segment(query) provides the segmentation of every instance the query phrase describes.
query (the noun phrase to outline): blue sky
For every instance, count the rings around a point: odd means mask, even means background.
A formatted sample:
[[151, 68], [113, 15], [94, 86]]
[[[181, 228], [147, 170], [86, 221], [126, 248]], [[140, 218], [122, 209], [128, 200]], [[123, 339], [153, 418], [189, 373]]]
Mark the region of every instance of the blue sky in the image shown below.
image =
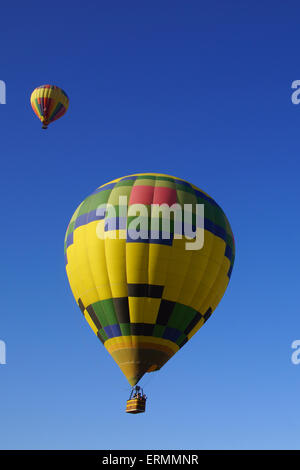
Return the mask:
[[[255, 4], [249, 1], [126, 1], [96, 2], [87, 0], [83, 2], [11, 2], [1, 7], [1, 79], [7, 83], [7, 105], [0, 105], [1, 141], [1, 285], [0, 339], [7, 344], [7, 365], [0, 365], [0, 449], [252, 449], [299, 448], [299, 406], [300, 366], [291, 364], [291, 341], [300, 338], [299, 303], [299, 199], [300, 106], [291, 104], [291, 82], [300, 78], [299, 43], [299, 6], [298, 2], [264, 1]], [[130, 388], [122, 373], [86, 324], [70, 292], [64, 268], [63, 241], [67, 225], [76, 206], [99, 185], [118, 177], [143, 171], [165, 173], [184, 178], [207, 192], [222, 206], [231, 223], [236, 241], [236, 260], [229, 288], [213, 316], [192, 340], [158, 373], [148, 375], [141, 381], [149, 397], [147, 414], [128, 417], [123, 410]], [[62, 86], [71, 98], [67, 115], [43, 132], [29, 102], [32, 89], [46, 82]]]

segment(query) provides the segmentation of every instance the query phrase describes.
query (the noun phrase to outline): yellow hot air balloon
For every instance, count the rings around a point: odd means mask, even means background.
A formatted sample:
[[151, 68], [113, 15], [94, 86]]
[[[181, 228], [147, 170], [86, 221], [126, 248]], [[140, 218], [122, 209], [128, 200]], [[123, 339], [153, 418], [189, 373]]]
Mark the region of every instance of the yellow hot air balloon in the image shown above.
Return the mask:
[[101, 186], [80, 204], [70, 221], [65, 238], [66, 271], [74, 297], [91, 328], [119, 366], [133, 387], [145, 373], [158, 370], [196, 333], [212, 314], [224, 294], [230, 278], [234, 261], [234, 239], [228, 220], [220, 207], [211, 197], [195, 186], [179, 178], [153, 173], [131, 175], [117, 179]]
[[43, 124], [42, 128], [47, 129], [48, 125], [52, 122], [58, 119], [63, 116], [66, 112], [68, 108], [69, 104], [69, 99], [66, 93], [60, 88], [56, 86], [52, 85], [42, 85], [34, 90], [31, 95], [31, 105], [35, 113], [40, 120]]

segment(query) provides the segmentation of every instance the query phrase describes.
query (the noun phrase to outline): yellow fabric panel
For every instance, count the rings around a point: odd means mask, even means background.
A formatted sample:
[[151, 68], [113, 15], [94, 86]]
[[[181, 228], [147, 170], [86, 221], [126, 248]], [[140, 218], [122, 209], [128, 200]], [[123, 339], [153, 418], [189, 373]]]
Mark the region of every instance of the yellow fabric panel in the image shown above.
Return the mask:
[[[204, 241], [207, 237], [212, 238], [214, 239], [212, 241], [213, 245], [213, 249], [212, 249], [210, 254], [210, 258], [218, 263], [222, 263], [224, 258], [225, 248], [226, 250], [226, 244], [224, 240], [214, 235], [207, 231], [205, 231], [205, 236]], [[198, 250], [201, 251], [203, 250]]]
[[76, 274], [76, 263], [74, 262], [76, 258], [74, 258], [74, 251], [76, 250], [74, 244], [73, 244], [69, 246], [67, 250], [67, 254], [68, 260], [70, 260], [66, 266], [66, 270], [70, 285], [73, 294], [76, 301], [78, 300], [79, 296], [80, 296], [79, 291], [80, 286], [78, 277]]
[[80, 282], [80, 297], [84, 305], [88, 305], [98, 300], [98, 296], [93, 279], [88, 257], [86, 239], [86, 226], [81, 226], [76, 228], [74, 232], [74, 244], [75, 250], [73, 251], [76, 268], [76, 272], [74, 274], [78, 280], [77, 286]]
[[105, 238], [105, 252], [106, 266], [112, 294], [112, 297], [116, 298], [121, 297], [127, 297], [128, 295], [126, 272], [126, 239], [117, 239]]
[[161, 301], [161, 299], [153, 298], [145, 298], [144, 307], [143, 305], [144, 310], [143, 321], [144, 323], [155, 324], [156, 322], [157, 316], [159, 309]]
[[230, 267], [230, 262], [228, 258], [226, 257], [224, 257], [222, 263], [222, 269], [227, 273]]
[[179, 301], [185, 305], [191, 306], [191, 301], [196, 293], [198, 286], [197, 277], [198, 273], [196, 271], [192, 270], [189, 269], [186, 274], [184, 281], [183, 281], [180, 294], [178, 296], [181, 300]]
[[229, 281], [227, 274], [226, 276], [225, 276], [220, 273], [220, 277], [216, 280], [216, 282], [214, 286], [214, 297], [212, 294], [211, 301], [211, 306], [213, 310], [216, 308], [220, 301], [223, 297], [224, 293], [227, 288]]
[[126, 246], [126, 264], [127, 282], [130, 284], [138, 283], [143, 284], [148, 283], [148, 257], [149, 245], [145, 243], [127, 243]]
[[94, 221], [85, 226], [87, 243], [86, 246], [92, 278], [96, 289], [97, 290], [98, 300], [103, 300], [111, 298], [112, 294], [110, 282], [105, 261], [106, 260], [105, 251], [105, 240], [98, 237], [99, 232], [104, 233], [104, 219], [99, 221]]
[[126, 337], [122, 336], [123, 337], [115, 337], [108, 340], [104, 343], [104, 345], [109, 352], [112, 351], [125, 348], [132, 346], [132, 337], [130, 336]]
[[169, 262], [171, 258], [172, 251], [172, 247], [164, 245], [154, 244], [148, 244], [149, 255], [148, 264], [148, 283], [152, 285], [165, 285], [168, 269]]
[[217, 241], [217, 237], [205, 231], [205, 240], [210, 247], [210, 252], [207, 251], [207, 256], [205, 256], [205, 250], [199, 250], [199, 258], [202, 259], [202, 266], [206, 265], [201, 277], [195, 278], [198, 279], [197, 285], [200, 287], [195, 292], [193, 297], [189, 305], [204, 314], [211, 305], [209, 302], [211, 298], [215, 296], [215, 292], [212, 291], [212, 287], [215, 283], [217, 278], [218, 278], [221, 267], [221, 263], [224, 255], [216, 262], [212, 257], [212, 253], [214, 252], [215, 244]]
[[[186, 269], [184, 273], [185, 277], [179, 295], [178, 293], [177, 301], [186, 305], [190, 306], [198, 310], [199, 301], [195, 301], [195, 296], [203, 298], [203, 296], [212, 286], [219, 272], [221, 259], [218, 259], [219, 263], [217, 263], [212, 259], [211, 254], [214, 250], [214, 245], [216, 237], [207, 231], [205, 231], [205, 239], [203, 248], [200, 250], [188, 251], [190, 255], [188, 269]], [[201, 289], [197, 288], [202, 285]], [[197, 308], [196, 308], [195, 303], [197, 304]]]
[[202, 253], [201, 254], [201, 255], [211, 257], [213, 249], [215, 242], [216, 236], [207, 230], [204, 230], [204, 244], [201, 250], [194, 250]]
[[129, 297], [128, 300], [130, 316], [130, 322], [133, 323], [143, 323], [145, 298], [143, 297]]
[[32, 102], [37, 99], [40, 98], [50, 98], [55, 101], [54, 102], [54, 107], [60, 102], [63, 104], [66, 109], [68, 109], [69, 103], [69, 101], [67, 97], [63, 94], [59, 88], [55, 89], [47, 88], [37, 88], [32, 92], [30, 100]]
[[176, 302], [177, 300], [178, 288], [176, 285], [176, 276], [174, 276], [173, 280], [168, 277], [168, 283], [165, 285], [164, 290], [164, 299], [167, 300]]
[[210, 306], [214, 310], [213, 306], [216, 302], [216, 299], [219, 295], [220, 299], [223, 295], [228, 284], [229, 280], [227, 275], [220, 267], [220, 269], [217, 276], [216, 275], [215, 281], [210, 288], [208, 293], [206, 297], [202, 297], [202, 302], [200, 306], [200, 311], [205, 313]]
[[204, 280], [202, 277], [202, 280], [197, 284], [197, 288], [193, 297], [189, 302], [189, 306], [193, 308], [198, 311], [202, 312], [200, 308], [202, 304], [203, 300], [203, 298], [205, 298], [209, 295], [210, 289], [207, 285], [204, 284]]
[[48, 88], [37, 88], [32, 94], [32, 100], [45, 97], [47, 98], [51, 98], [57, 101], [57, 102], [61, 102], [67, 109], [69, 102], [69, 101], [65, 95], [63, 94], [59, 88], [54, 89]]
[[171, 248], [169, 261], [167, 267], [167, 272], [164, 291], [164, 298], [168, 300], [175, 301], [182, 303], [186, 300], [186, 294], [183, 292], [182, 287], [185, 281], [187, 270], [188, 272], [191, 257], [193, 252], [185, 250], [185, 244], [187, 240], [183, 237], [182, 239], [173, 240], [173, 245]]
[[73, 244], [68, 248], [67, 252], [68, 260], [67, 269], [67, 273], [69, 277], [72, 290], [77, 293], [76, 294], [75, 299], [77, 301], [81, 294], [82, 285], [81, 280], [81, 275], [80, 271], [78, 267], [77, 258], [77, 253], [78, 247]]
[[211, 287], [212, 287], [218, 275], [219, 271], [221, 267], [221, 264], [217, 263], [213, 260], [210, 258], [206, 268], [205, 273], [204, 271], [205, 284]]
[[[191, 271], [187, 277], [187, 285], [184, 287], [187, 288], [188, 282], [192, 282], [193, 275], [195, 275], [194, 279], [196, 279], [197, 288], [194, 292], [193, 297], [189, 304], [190, 306], [200, 312], [205, 313], [211, 307], [213, 311], [218, 303], [218, 297], [220, 300], [228, 283], [227, 272], [230, 264], [227, 258], [225, 263], [226, 267], [224, 270], [224, 262], [225, 242], [209, 232], [205, 231], [205, 243], [206, 253], [210, 253], [205, 257], [205, 250], [199, 250], [198, 255], [195, 255], [195, 262], [198, 261], [200, 267], [199, 259], [202, 257], [202, 265], [205, 269], [201, 276], [197, 275]], [[189, 340], [201, 327], [204, 323], [204, 320], [201, 320], [188, 335]]]
[[122, 336], [123, 341], [121, 344], [119, 337], [112, 338], [107, 340], [104, 344], [107, 350], [111, 353], [111, 352], [124, 347], [128, 348], [133, 347], [132, 340], [136, 341], [135, 342], [135, 346], [138, 343], [140, 348], [147, 348], [151, 347], [159, 349], [164, 350], [164, 349], [169, 350], [176, 354], [179, 348], [176, 344], [169, 340], [162, 338], [153, 337], [145, 336]]

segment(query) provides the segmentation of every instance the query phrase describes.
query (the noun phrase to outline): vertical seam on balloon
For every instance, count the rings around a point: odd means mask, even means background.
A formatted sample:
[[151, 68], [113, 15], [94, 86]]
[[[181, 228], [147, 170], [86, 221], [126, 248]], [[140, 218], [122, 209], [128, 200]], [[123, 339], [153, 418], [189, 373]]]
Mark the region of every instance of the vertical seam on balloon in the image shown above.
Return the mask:
[[80, 286], [82, 283], [82, 277], [80, 268], [77, 261], [78, 260], [78, 256], [75, 254], [78, 253], [78, 246], [76, 242], [75, 244], [75, 234], [76, 228], [74, 228], [74, 236], [73, 234], [74, 240], [74, 244], [73, 251], [74, 251], [73, 255], [73, 259], [76, 260], [76, 274], [75, 278], [79, 279], [78, 280], [78, 283], [76, 283], [77, 287], [77, 291], [78, 297], [76, 300], [77, 304], [78, 303], [78, 299], [81, 298], [80, 290]]
[[[172, 250], [174, 241], [175, 229], [175, 224], [174, 222], [173, 230], [174, 230], [172, 243], [170, 247], [170, 256], [168, 256], [168, 260], [167, 267], [165, 271], [165, 277], [163, 286], [165, 287], [167, 283], [168, 279], [169, 267], [172, 256]], [[176, 203], [178, 203], [178, 198], [176, 185], [176, 181], [175, 179], [170, 177], [172, 180], [172, 185], [174, 185], [172, 189], [175, 189], [176, 191]], [[155, 327], [157, 319], [158, 318], [158, 314], [163, 296], [163, 293], [162, 296], [160, 300], [159, 308], [158, 309], [157, 314], [154, 325]], [[159, 179], [161, 177], [157, 176], [159, 177], [154, 177]], [[154, 336], [154, 329], [153, 332], [152, 336]], [[171, 232], [170, 235], [171, 237]]]
[[[87, 227], [88, 225], [88, 216], [90, 212], [90, 208], [92, 201], [92, 197], [88, 196], [90, 197], [88, 204], [86, 216], [86, 220], [85, 237], [84, 237], [87, 254], [87, 257], [89, 269], [91, 277], [91, 280], [97, 295], [98, 301], [100, 301], [98, 291], [94, 278], [93, 274], [93, 270], [91, 266], [89, 245], [87, 241], [87, 237], [88, 231]], [[106, 312], [104, 306], [102, 306], [101, 301], [100, 305], [105, 317], [106, 321], [108, 321], [106, 314]], [[102, 322], [100, 320], [100, 322], [102, 326]], [[102, 327], [105, 332], [103, 325]], [[98, 332], [100, 330], [97, 330], [97, 334]], [[96, 328], [98, 327], [95, 324]]]
[[[205, 297], [201, 303], [198, 310], [202, 316], [206, 313], [202, 312], [202, 308], [205, 303], [211, 294], [213, 287], [218, 276], [221, 268], [221, 264], [218, 270], [217, 274], [212, 286], [209, 290], [209, 292]], [[201, 278], [202, 279], [206, 278], [205, 277], [206, 272], [209, 266], [214, 247], [216, 243], [216, 235], [214, 234], [213, 242], [212, 243], [205, 269]], [[216, 212], [214, 209], [213, 214], [213, 222], [215, 225], [216, 221]], [[197, 288], [196, 291], [192, 299], [192, 303], [193, 302], [198, 290]], [[204, 228], [205, 226], [205, 217], [204, 219]], [[199, 280], [199, 286], [201, 281], [202, 280]], [[195, 325], [196, 326], [197, 326], [199, 322]], [[205, 237], [205, 232], [204, 235]]]
[[[200, 309], [201, 308], [202, 310], [202, 307], [210, 296], [213, 291], [213, 288], [218, 278], [222, 265], [221, 263], [217, 272], [215, 279], [209, 292], [203, 301], [202, 301]], [[216, 243], [217, 237], [218, 239], [217, 235], [214, 235], [214, 243], [212, 244], [212, 248], [210, 254], [210, 258], [213, 251], [213, 248]], [[223, 258], [224, 258], [226, 247], [226, 243], [225, 241], [225, 246]], [[216, 218], [215, 216], [214, 218], [214, 223], [216, 226]], [[215, 215], [216, 213], [214, 210], [214, 217]], [[226, 229], [226, 233], [227, 235], [227, 231]], [[204, 314], [205, 314], [204, 310], [203, 313]], [[223, 214], [222, 215], [224, 218]], [[205, 271], [204, 274], [205, 276]], [[209, 304], [209, 306], [208, 309], [210, 306]]]
[[[196, 288], [195, 293], [191, 300], [191, 303], [193, 303], [195, 298], [198, 294], [198, 290], [200, 286], [201, 282], [201, 280], [205, 278], [206, 271], [207, 271], [213, 250], [213, 249], [215, 242], [215, 238], [213, 238], [213, 241], [207, 257], [207, 261], [205, 265], [205, 268], [201, 277], [199, 280], [197, 290]], [[210, 287], [209, 293], [201, 303], [197, 310], [203, 317], [203, 313], [201, 311], [204, 303], [210, 294], [211, 290], [211, 288]], [[204, 215], [204, 219], [203, 223], [204, 231], [204, 238], [205, 236], [205, 213]], [[213, 223], [215, 223], [215, 212], [213, 212]], [[204, 207], [204, 213], [205, 211], [205, 205]], [[205, 241], [204, 239], [204, 243], [205, 245]], [[196, 326], [199, 322], [195, 325]]]
[[[105, 223], [107, 214], [105, 212], [104, 225], [104, 250], [105, 264], [107, 275], [109, 282], [110, 291], [111, 301], [115, 314], [116, 319], [119, 325], [119, 322], [113, 299], [113, 297], [111, 285], [111, 279], [109, 273], [107, 259], [107, 251], [108, 249], [106, 240], [109, 239], [109, 233], [108, 231], [108, 235], [106, 238], [105, 231]], [[113, 187], [109, 194], [106, 205], [110, 204], [110, 199], [112, 195], [114, 189]], [[115, 228], [115, 230], [117, 226], [116, 224]], [[122, 333], [121, 336], [122, 338]]]
[[[215, 280], [211, 288], [210, 292], [214, 291], [214, 288], [219, 276], [222, 267], [222, 263], [221, 264], [220, 262], [219, 268], [216, 275]], [[226, 231], [226, 240], [228, 235], [227, 226], [229, 223], [225, 214], [221, 208], [221, 213], [225, 223]], [[222, 261], [223, 263], [223, 261], [225, 257], [225, 253], [227, 244], [227, 240], [225, 243], [225, 245], [224, 252]], [[206, 301], [210, 294], [208, 294], [202, 303], [202, 305], [203, 305], [205, 301]], [[226, 288], [225, 289], [222, 295], [224, 295]], [[230, 280], [229, 278], [229, 280], [226, 287], [227, 287]], [[216, 296], [213, 297], [216, 298]], [[214, 308], [213, 312], [215, 310]], [[210, 305], [209, 307], [211, 307]], [[229, 226], [230, 228], [230, 225]]]
[[[103, 245], [104, 258], [104, 262], [107, 278], [109, 282], [108, 287], [109, 285], [110, 297], [110, 298], [113, 304], [112, 295], [112, 294], [110, 282], [108, 274], [107, 263], [106, 255], [105, 240], [105, 217], [103, 220], [103, 232], [104, 240], [103, 238], [104, 247]], [[99, 300], [101, 309], [102, 309], [103, 314], [106, 321], [107, 325], [109, 325], [108, 313], [107, 315], [105, 304], [102, 304], [102, 303], [99, 298]], [[103, 328], [103, 329], [106, 334], [104, 327]]]
[[[127, 281], [126, 261], [126, 242], [125, 240], [124, 246], [125, 258], [124, 263], [124, 267], [126, 283], [127, 294], [128, 312], [129, 312], [128, 292]], [[123, 338], [123, 333], [121, 329], [120, 323], [121, 323], [118, 317], [117, 311], [115, 311], [117, 320], [119, 325], [121, 334], [120, 337], [123, 348], [124, 350], [126, 346], [124, 336]], [[119, 229], [119, 240], [120, 238], [120, 207], [121, 206], [117, 205], [118, 209], [118, 217], [116, 217], [115, 223], [115, 227], [117, 233], [117, 226]], [[110, 193], [108, 200], [108, 204], [110, 199], [115, 188], [115, 186], [114, 186]], [[112, 302], [114, 306], [114, 304], [113, 299], [112, 297]]]
[[[145, 307], [146, 298], [144, 297], [142, 303], [141, 300], [143, 298], [139, 298], [139, 302], [141, 302], [142, 306], [141, 311], [142, 309], [141, 321], [137, 321], [137, 323], [143, 323], [144, 318], [144, 314], [145, 308], [142, 307]], [[132, 347], [134, 347], [133, 336], [136, 336], [131, 333], [130, 338], [131, 336], [131, 343]], [[137, 180], [135, 179], [132, 186], [131, 193], [133, 189], [133, 188], [137, 186]], [[149, 247], [148, 245], [147, 255], [148, 261], [149, 259]], [[138, 342], [134, 344], [138, 344], [139, 338], [138, 338], [134, 341], [136, 341]], [[138, 320], [140, 317], [140, 312], [138, 312]], [[129, 200], [128, 203], [128, 209], [127, 209], [129, 212]], [[134, 323], [132, 322], [131, 321], [131, 317], [130, 319], [130, 323]], [[128, 219], [128, 212], [127, 214], [127, 221]], [[135, 243], [139, 243], [137, 240]], [[139, 309], [140, 307], [140, 303], [139, 304]], [[141, 243], [144, 244], [144, 242]], [[137, 348], [136, 348], [137, 350], [139, 349]], [[130, 311], [129, 314], [130, 316]]]
[[[75, 301], [78, 302], [79, 295], [78, 282], [75, 282], [75, 290], [77, 294], [77, 298], [75, 298]], [[75, 225], [74, 226], [73, 233], [73, 251], [77, 252], [77, 248], [74, 242], [75, 232]], [[77, 208], [72, 216], [71, 220], [72, 220], [74, 216], [74, 214], [78, 211], [82, 204], [82, 202]], [[74, 220], [74, 224], [75, 224], [76, 219], [77, 219], [77, 214]], [[76, 272], [77, 274], [77, 264], [75, 264]], [[77, 259], [76, 255], [75, 258], [73, 255], [73, 259], [77, 260]], [[68, 256], [67, 251], [68, 251], [68, 247], [66, 251], [67, 256]], [[68, 223], [70, 224], [71, 221]], [[71, 282], [70, 285], [71, 287]], [[72, 291], [72, 288], [71, 289]]]
[[[130, 347], [132, 348], [133, 346], [131, 330], [130, 323], [131, 323], [130, 314], [130, 309], [128, 291], [128, 287], [127, 266], [127, 248], [128, 244], [127, 239], [127, 227], [128, 215], [129, 201], [127, 201], [126, 225], [126, 230], [125, 234], [126, 238], [125, 245], [125, 274], [126, 278], [127, 296], [128, 311], [129, 321], [129, 333], [128, 337], [130, 338]], [[124, 347], [125, 349], [126, 347], [126, 343], [122, 333], [122, 339]], [[122, 177], [116, 181], [116, 184], [121, 181], [122, 181]], [[134, 182], [131, 187], [131, 189], [129, 197], [130, 198], [131, 193]], [[120, 213], [120, 205], [119, 207], [119, 215]]]
[[[150, 281], [149, 283], [150, 275], [150, 254], [151, 244], [150, 242], [151, 238], [151, 234], [152, 214], [152, 206], [154, 198], [155, 193], [155, 189], [157, 186], [157, 176], [154, 175], [154, 187], [152, 195], [152, 200], [149, 208], [147, 208], [147, 212], [149, 209], [150, 213], [151, 214], [148, 213], [148, 240], [147, 261], [147, 286], [148, 284], [147, 299], [146, 297], [145, 301], [147, 304], [147, 311], [148, 309], [149, 300], [150, 294]], [[155, 322], [153, 325], [152, 338], [154, 332]]]
[[[187, 267], [185, 271], [185, 275], [186, 277], [186, 273], [189, 272], [192, 260], [192, 250], [189, 250], [189, 259], [187, 263]], [[183, 278], [183, 282], [182, 283], [179, 291], [177, 297], [177, 301], [178, 303], [178, 298], [180, 298], [185, 284], [185, 278]], [[190, 187], [192, 188], [194, 197], [195, 197], [196, 203], [197, 205], [197, 199], [194, 188], [193, 189], [191, 185]], [[184, 225], [184, 207], [182, 208], [183, 212], [183, 218], [182, 222]], [[196, 233], [197, 231], [197, 214], [196, 216]], [[189, 301], [189, 305], [186, 306], [190, 306], [191, 301], [190, 303]], [[181, 332], [184, 334], [184, 331]], [[193, 222], [193, 217], [192, 220]], [[188, 251], [187, 249], [186, 251]]]
[[[85, 219], [84, 234], [84, 240], [87, 256], [86, 254], [87, 263], [89, 270], [90, 277], [92, 285], [98, 297], [98, 293], [95, 282], [93, 276], [93, 271], [91, 267], [90, 258], [89, 245], [87, 241], [88, 227], [88, 217], [90, 210], [90, 206], [92, 199], [91, 197], [88, 203], [86, 215]], [[99, 331], [94, 323], [92, 319], [91, 320], [97, 330], [97, 334]]]

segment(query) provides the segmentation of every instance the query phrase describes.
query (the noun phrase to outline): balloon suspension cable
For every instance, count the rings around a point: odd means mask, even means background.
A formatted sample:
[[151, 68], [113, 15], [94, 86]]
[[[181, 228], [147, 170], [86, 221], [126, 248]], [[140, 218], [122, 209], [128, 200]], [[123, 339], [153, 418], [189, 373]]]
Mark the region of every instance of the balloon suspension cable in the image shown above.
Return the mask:
[[126, 408], [126, 412], [132, 414], [141, 413], [145, 412], [146, 402], [147, 398], [142, 388], [141, 387], [136, 385], [135, 387], [132, 387], [129, 399], [127, 401]]
[[147, 398], [143, 390], [143, 388], [137, 385], [132, 387], [130, 395], [130, 399], [135, 398], [140, 398], [146, 400]]

